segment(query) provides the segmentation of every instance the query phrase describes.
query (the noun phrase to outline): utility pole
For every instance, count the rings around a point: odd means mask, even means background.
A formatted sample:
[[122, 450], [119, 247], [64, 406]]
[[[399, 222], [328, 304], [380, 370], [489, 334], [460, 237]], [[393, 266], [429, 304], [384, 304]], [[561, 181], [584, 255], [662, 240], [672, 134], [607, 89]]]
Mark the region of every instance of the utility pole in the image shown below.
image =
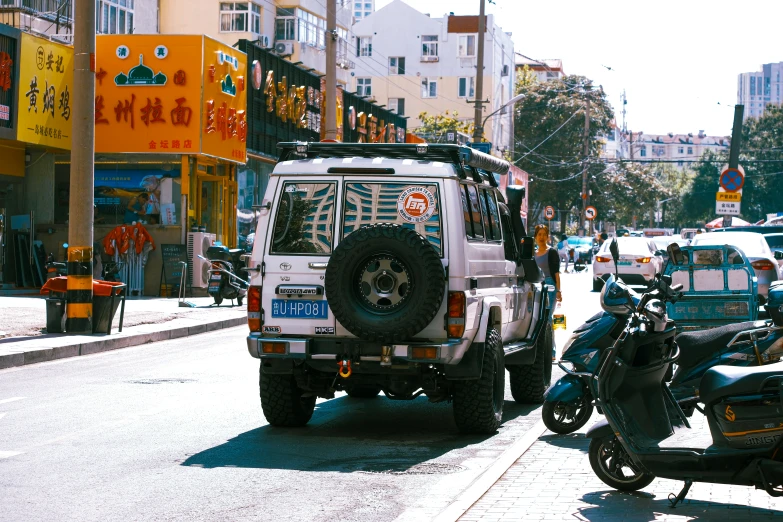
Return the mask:
[[633, 132], [629, 130], [629, 150], [630, 160], [634, 160], [633, 141]]
[[[736, 169], [739, 167], [739, 154], [741, 146], [742, 130], [742, 123], [744, 111], [744, 105], [737, 104], [735, 108], [732, 134], [730, 147], [729, 160], [729, 168]], [[724, 227], [731, 227], [732, 217], [724, 214], [723, 221]]]
[[[589, 87], [586, 90], [585, 119], [584, 142], [584, 162], [582, 176], [582, 216], [580, 226], [584, 226], [584, 222], [586, 221], [586, 209], [589, 204], [588, 183], [588, 175], [589, 157], [590, 151], [589, 147], [590, 143], [590, 110]], [[588, 233], [592, 237], [592, 220], [589, 220]]]
[[478, 22], [477, 63], [477, 69], [475, 90], [474, 111], [474, 125], [473, 142], [477, 143], [482, 141], [483, 135], [482, 112], [483, 113], [483, 80], [484, 58], [485, 14], [485, 0], [480, 0], [480, 10]]
[[80, 1], [75, 4], [74, 29], [74, 71], [72, 127], [73, 144], [71, 155], [70, 193], [69, 202], [69, 227], [67, 257], [67, 314], [66, 329], [68, 333], [92, 333], [93, 300], [92, 287], [93, 274], [92, 265], [93, 254], [94, 158], [95, 41], [95, 1]]
[[327, 18], [326, 51], [326, 71], [325, 89], [326, 87], [324, 116], [326, 121], [325, 126], [325, 139], [330, 140], [336, 140], [337, 136], [337, 127], [336, 114], [337, 110], [336, 67], [337, 36], [336, 27], [336, 20], [337, 0], [327, 0]]

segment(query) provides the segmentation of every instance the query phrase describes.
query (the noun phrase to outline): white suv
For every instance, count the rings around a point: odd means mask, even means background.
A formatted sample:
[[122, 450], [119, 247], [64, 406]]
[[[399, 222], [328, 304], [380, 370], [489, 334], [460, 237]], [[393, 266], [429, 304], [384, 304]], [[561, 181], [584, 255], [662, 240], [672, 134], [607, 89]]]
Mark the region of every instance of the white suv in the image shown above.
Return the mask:
[[248, 292], [249, 353], [260, 360], [260, 392], [263, 414], [271, 425], [300, 426], [309, 422], [317, 396], [331, 398], [340, 390], [355, 398], [373, 398], [382, 391], [389, 399], [412, 399], [425, 393], [431, 401], [453, 401], [455, 422], [462, 432], [492, 433], [501, 425], [506, 369], [510, 372], [512, 396], [519, 402], [541, 402], [550, 380], [553, 337], [542, 274], [532, 258], [532, 238], [526, 237], [519, 212], [522, 191], [509, 188], [516, 202], [507, 206], [494, 178], [507, 173], [509, 163], [469, 148], [454, 145], [285, 143], [262, 202], [254, 249], [247, 264], [251, 287]]

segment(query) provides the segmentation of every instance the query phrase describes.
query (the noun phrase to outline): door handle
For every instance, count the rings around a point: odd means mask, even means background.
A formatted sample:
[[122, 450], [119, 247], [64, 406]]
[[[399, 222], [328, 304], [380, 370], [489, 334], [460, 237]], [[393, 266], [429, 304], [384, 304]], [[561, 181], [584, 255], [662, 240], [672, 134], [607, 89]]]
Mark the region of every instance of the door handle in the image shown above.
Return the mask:
[[328, 263], [326, 262], [309, 262], [307, 266], [311, 269], [318, 270], [325, 270], [327, 267]]

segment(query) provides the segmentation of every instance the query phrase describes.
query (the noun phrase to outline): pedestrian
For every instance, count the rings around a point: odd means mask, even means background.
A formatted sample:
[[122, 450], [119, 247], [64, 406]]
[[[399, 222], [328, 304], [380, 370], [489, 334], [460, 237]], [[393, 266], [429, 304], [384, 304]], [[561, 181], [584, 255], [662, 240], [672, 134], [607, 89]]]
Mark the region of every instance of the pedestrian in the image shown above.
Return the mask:
[[540, 224], [535, 227], [534, 237], [537, 249], [535, 257], [538, 266], [544, 274], [545, 278], [545, 282], [549, 288], [550, 317], [554, 314], [555, 302], [561, 302], [562, 298], [560, 284], [560, 257], [558, 251], [549, 245], [549, 229], [546, 225]]
[[567, 235], [563, 234], [562, 239], [557, 246], [557, 251], [558, 249], [560, 260], [565, 259], [565, 267], [564, 272], [568, 273], [568, 269], [570, 256], [570, 252], [571, 248], [568, 241]]

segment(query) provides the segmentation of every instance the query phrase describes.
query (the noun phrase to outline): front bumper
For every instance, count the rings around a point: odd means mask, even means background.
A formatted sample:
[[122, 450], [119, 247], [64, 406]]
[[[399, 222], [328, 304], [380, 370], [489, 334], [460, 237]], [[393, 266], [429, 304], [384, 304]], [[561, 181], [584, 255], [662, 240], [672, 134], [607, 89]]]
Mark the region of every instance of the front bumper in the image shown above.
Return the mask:
[[[265, 337], [259, 333], [251, 333], [247, 338], [247, 348], [251, 356], [258, 359], [294, 359], [304, 361], [336, 361], [347, 354], [360, 361], [381, 362], [383, 347], [379, 344], [366, 342], [353, 338], [327, 338], [321, 339], [277, 337]], [[465, 338], [439, 343], [415, 342], [389, 345], [392, 359], [401, 362], [415, 362], [450, 365], [459, 364], [473, 341]], [[436, 357], [430, 359], [414, 358], [412, 352], [415, 347], [436, 347]], [[285, 343], [285, 353], [262, 353], [262, 342]]]

